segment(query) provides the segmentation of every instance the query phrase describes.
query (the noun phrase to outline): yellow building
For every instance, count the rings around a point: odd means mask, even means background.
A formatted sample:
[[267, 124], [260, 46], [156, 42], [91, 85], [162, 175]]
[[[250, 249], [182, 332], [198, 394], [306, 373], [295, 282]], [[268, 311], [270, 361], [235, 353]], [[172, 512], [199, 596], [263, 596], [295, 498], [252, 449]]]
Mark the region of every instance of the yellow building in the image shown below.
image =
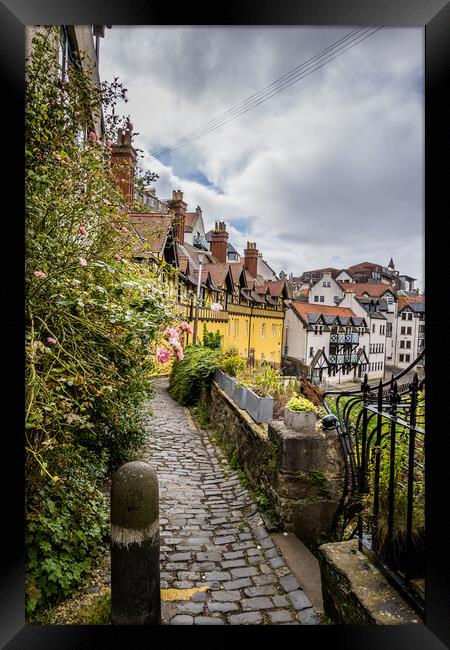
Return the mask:
[[[220, 332], [224, 351], [235, 347], [241, 356], [251, 365], [265, 361], [277, 366], [281, 364], [283, 326], [285, 311], [285, 301], [288, 297], [286, 283], [265, 267], [265, 276], [258, 272], [260, 255], [255, 243], [249, 241], [240, 261], [227, 261], [228, 235], [225, 222], [217, 222], [211, 234], [210, 250], [204, 236], [192, 237], [193, 245], [185, 240], [185, 232], [192, 232], [192, 220], [197, 220], [202, 212], [188, 213], [182, 190], [175, 190], [168, 201], [158, 201], [159, 212], [130, 212], [128, 216], [130, 225], [133, 258], [158, 265], [167, 287], [167, 298], [176, 301], [180, 317], [194, 329], [198, 286], [200, 282], [200, 305], [198, 310], [197, 341], [202, 343], [204, 324], [209, 332]], [[120, 140], [113, 149], [123, 159], [125, 153], [129, 153], [131, 162], [134, 157], [130, 139], [121, 137], [126, 147], [120, 147]], [[131, 204], [133, 190], [129, 183], [128, 195]], [[185, 343], [193, 343], [193, 335], [189, 334]]]

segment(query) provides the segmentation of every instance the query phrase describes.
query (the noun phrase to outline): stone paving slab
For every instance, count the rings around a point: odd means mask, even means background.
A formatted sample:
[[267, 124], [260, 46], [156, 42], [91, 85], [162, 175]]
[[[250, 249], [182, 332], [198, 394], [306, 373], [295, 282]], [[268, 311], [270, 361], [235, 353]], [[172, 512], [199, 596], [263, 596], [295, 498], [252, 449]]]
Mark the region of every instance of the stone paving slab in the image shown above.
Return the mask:
[[307, 595], [297, 587], [296, 579], [279, 554], [257, 510], [256, 503], [212, 440], [209, 432], [197, 429], [185, 408], [176, 403], [168, 393], [168, 379], [160, 379], [155, 382], [156, 392], [151, 404], [153, 415], [148, 417], [147, 425], [149, 436], [144, 458], [157, 472], [160, 495], [161, 587], [174, 589], [208, 587], [207, 591], [199, 592], [188, 601], [162, 602], [162, 623], [171, 625], [320, 624]]

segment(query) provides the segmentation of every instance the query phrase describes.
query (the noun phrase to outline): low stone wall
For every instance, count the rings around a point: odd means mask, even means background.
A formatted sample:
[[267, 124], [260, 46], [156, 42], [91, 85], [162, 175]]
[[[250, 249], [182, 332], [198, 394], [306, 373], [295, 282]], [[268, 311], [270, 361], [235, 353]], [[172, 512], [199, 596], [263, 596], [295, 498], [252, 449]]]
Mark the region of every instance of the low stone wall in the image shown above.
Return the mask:
[[359, 551], [357, 539], [344, 542], [330, 543], [320, 546], [318, 556], [321, 572], [324, 612], [335, 624], [350, 625], [361, 625], [374, 624], [378, 625], [424, 623], [421, 619], [402, 598], [365, 554]]
[[343, 458], [337, 433], [321, 431], [298, 432], [288, 428], [283, 421], [272, 421], [267, 424], [256, 424], [246, 412], [242, 410], [213, 382], [210, 393], [205, 400], [214, 427], [226, 447], [235, 454], [252, 487], [257, 490], [263, 488], [270, 500], [273, 509], [286, 531], [291, 531], [313, 551], [329, 532], [342, 493], [343, 483]]

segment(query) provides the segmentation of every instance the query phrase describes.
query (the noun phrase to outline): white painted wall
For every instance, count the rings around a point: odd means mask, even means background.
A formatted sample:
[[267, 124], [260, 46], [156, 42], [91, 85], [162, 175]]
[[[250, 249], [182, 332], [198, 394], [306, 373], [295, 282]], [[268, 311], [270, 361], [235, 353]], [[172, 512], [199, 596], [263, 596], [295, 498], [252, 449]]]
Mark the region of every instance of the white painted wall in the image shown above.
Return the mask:
[[[335, 297], [342, 298], [344, 294], [343, 290], [339, 285], [332, 277], [330, 272], [326, 272], [321, 279], [312, 286], [309, 293], [308, 302], [314, 304], [330, 306], [336, 306]], [[323, 286], [328, 285], [330, 286]]]
[[[408, 309], [404, 309], [397, 317], [397, 332], [395, 358], [395, 365], [400, 368], [406, 368], [417, 357], [420, 352], [418, 345], [419, 338], [424, 338], [421, 334], [419, 337], [419, 325], [425, 325], [425, 320], [420, 320], [419, 315]], [[411, 314], [411, 320], [409, 320], [408, 314]], [[407, 334], [409, 328], [411, 329], [411, 333]], [[409, 343], [410, 348], [405, 347]], [[405, 313], [406, 318], [402, 317]], [[401, 360], [401, 355], [404, 358]], [[402, 347], [402, 341], [404, 347]], [[407, 360], [408, 355], [409, 359]]]

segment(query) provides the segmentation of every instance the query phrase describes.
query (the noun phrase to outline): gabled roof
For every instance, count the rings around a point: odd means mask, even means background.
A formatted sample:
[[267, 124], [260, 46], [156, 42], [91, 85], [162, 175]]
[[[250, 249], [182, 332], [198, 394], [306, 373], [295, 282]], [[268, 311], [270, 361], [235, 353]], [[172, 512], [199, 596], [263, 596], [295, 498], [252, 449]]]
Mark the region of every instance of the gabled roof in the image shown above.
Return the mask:
[[356, 292], [357, 297], [362, 296], [366, 294], [371, 297], [379, 297], [383, 295], [387, 292], [390, 292], [395, 298], [395, 291], [390, 285], [381, 283], [374, 284], [372, 283], [339, 283], [339, 285], [344, 292]]
[[200, 215], [196, 212], [186, 212], [184, 216], [184, 219], [185, 231], [189, 231], [188, 229], [192, 230], [193, 226], [193, 225], [197, 219]]
[[343, 316], [354, 317], [355, 315], [351, 309], [332, 306], [318, 305], [308, 303], [292, 302], [291, 306], [304, 323], [307, 324], [315, 323], [320, 316], [320, 315], [329, 316]]
[[318, 365], [321, 360], [322, 362], [319, 367], [329, 366], [328, 360], [326, 355], [323, 349], [318, 349], [320, 350], [317, 350], [312, 359], [310, 363], [310, 368], [314, 368]]
[[208, 270], [210, 274], [212, 280], [216, 286], [221, 287], [226, 284], [228, 289], [232, 290], [234, 285], [233, 278], [230, 269], [230, 265], [226, 263], [219, 263], [221, 262], [212, 264], [210, 263], [205, 265], [206, 270]]
[[172, 216], [161, 213], [129, 213], [128, 220], [138, 238], [133, 241], [133, 255], [147, 257], [152, 254], [161, 254], [164, 249], [168, 236], [172, 226]]
[[416, 296], [403, 296], [399, 297], [398, 304], [398, 314], [408, 308], [415, 313], [425, 313], [425, 296], [418, 295]]

